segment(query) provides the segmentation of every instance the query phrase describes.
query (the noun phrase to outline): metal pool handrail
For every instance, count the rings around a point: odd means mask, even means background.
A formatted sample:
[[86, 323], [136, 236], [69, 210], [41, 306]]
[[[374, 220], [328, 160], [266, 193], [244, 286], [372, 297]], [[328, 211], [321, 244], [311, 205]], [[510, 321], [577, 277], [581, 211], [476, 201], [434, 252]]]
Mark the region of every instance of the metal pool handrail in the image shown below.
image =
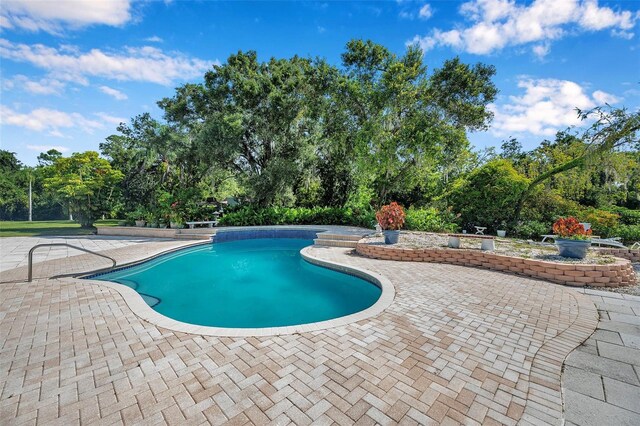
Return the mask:
[[64, 246], [72, 248], [91, 254], [111, 260], [113, 263], [112, 268], [116, 267], [116, 260], [112, 257], [95, 252], [81, 247], [76, 246], [66, 243], [45, 243], [41, 244], [37, 244], [31, 248], [28, 254], [28, 282], [32, 282], [33, 272], [33, 254], [36, 249], [41, 247], [54, 246]]

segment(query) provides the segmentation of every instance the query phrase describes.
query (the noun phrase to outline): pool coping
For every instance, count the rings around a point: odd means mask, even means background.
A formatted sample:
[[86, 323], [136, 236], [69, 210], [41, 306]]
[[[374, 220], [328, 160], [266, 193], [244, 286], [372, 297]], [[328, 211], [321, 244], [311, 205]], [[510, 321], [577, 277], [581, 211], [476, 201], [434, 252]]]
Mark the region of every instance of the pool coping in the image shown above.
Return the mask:
[[[83, 283], [105, 286], [118, 292], [135, 315], [144, 320], [159, 327], [174, 331], [207, 336], [230, 337], [257, 337], [285, 335], [319, 331], [349, 325], [378, 315], [390, 306], [395, 297], [395, 288], [389, 279], [380, 274], [357, 267], [320, 259], [310, 254], [310, 248], [317, 245], [312, 245], [303, 248], [300, 252], [301, 257], [306, 261], [312, 264], [361, 278], [380, 288], [381, 294], [377, 301], [371, 306], [361, 311], [348, 315], [324, 321], [290, 326], [255, 328], [234, 328], [203, 326], [182, 322], [163, 315], [154, 310], [145, 302], [140, 294], [131, 288], [114, 282], [76, 277], [62, 277], [57, 279], [76, 282], [81, 279]], [[212, 244], [209, 242], [200, 242], [195, 244], [163, 252], [142, 260], [125, 265], [125, 268], [135, 266], [161, 256], [183, 249], [192, 248], [197, 245]], [[89, 276], [100, 274], [100, 270], [82, 275]]]

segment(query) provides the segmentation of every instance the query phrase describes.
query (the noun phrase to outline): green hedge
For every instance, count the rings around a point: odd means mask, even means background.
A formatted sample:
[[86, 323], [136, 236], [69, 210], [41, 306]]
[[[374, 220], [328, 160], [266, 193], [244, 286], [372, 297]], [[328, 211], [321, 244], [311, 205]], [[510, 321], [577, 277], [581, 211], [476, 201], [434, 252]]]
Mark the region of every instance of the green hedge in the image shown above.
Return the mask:
[[[278, 225], [340, 225], [355, 226], [372, 229], [376, 222], [375, 215], [372, 210], [344, 208], [316, 207], [312, 208], [266, 208], [244, 207], [226, 214], [220, 219], [219, 226], [255, 226]], [[447, 214], [443, 214], [432, 208], [422, 209], [411, 209], [406, 210], [406, 218], [405, 229], [410, 230], [433, 232], [452, 232], [457, 229], [457, 225], [451, 222]]]
[[622, 207], [613, 206], [606, 209], [612, 212], [617, 213], [620, 217], [620, 223], [627, 225], [640, 225], [640, 210], [635, 210], [629, 209]]
[[437, 209], [433, 208], [415, 209], [411, 208], [406, 211], [406, 216], [405, 229], [410, 230], [430, 232], [454, 232], [458, 229], [458, 225], [452, 222], [451, 218], [445, 217], [448, 215], [440, 213]]
[[219, 226], [255, 226], [278, 225], [340, 225], [357, 226], [368, 228], [375, 226], [375, 216], [373, 211], [345, 208], [318, 207], [310, 208], [265, 208], [245, 207], [225, 215], [220, 219]]
[[543, 222], [531, 220], [532, 221], [525, 221], [518, 224], [513, 231], [516, 236], [521, 238], [530, 239], [540, 239], [542, 235], [553, 233], [551, 232], [552, 224], [548, 224]]
[[640, 241], [640, 225], [620, 225], [616, 227], [611, 236], [614, 236], [622, 238], [623, 242], [627, 245]]

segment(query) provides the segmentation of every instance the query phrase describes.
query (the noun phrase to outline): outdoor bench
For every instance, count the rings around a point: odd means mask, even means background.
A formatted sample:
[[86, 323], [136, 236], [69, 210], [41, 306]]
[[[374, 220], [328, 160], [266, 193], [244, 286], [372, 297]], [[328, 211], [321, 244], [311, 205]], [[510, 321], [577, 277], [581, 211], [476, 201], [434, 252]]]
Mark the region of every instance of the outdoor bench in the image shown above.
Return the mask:
[[448, 234], [449, 239], [448, 243], [448, 247], [453, 248], [460, 248], [460, 238], [470, 238], [483, 240], [481, 242], [481, 250], [495, 250], [495, 246], [494, 242], [495, 240], [495, 236], [486, 235], [464, 234]]
[[218, 221], [217, 220], [215, 221], [200, 221], [184, 222], [190, 227], [188, 228], [192, 229], [196, 226], [194, 225], [206, 225], [210, 228], [217, 225]]

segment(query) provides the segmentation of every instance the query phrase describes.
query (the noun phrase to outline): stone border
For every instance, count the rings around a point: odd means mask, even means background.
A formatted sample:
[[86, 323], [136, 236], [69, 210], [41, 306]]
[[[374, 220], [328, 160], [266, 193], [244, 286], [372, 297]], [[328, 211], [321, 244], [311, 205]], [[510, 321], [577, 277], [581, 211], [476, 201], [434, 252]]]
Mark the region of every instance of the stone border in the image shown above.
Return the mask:
[[[80, 282], [105, 286], [115, 290], [121, 295], [133, 313], [142, 319], [160, 327], [174, 331], [207, 336], [243, 337], [273, 336], [318, 331], [343, 326], [378, 315], [391, 305], [395, 296], [395, 289], [390, 280], [380, 274], [356, 267], [319, 259], [309, 253], [308, 246], [301, 250], [300, 254], [305, 261], [323, 267], [359, 277], [381, 288], [382, 292], [376, 303], [364, 310], [346, 316], [308, 324], [278, 327], [250, 328], [231, 328], [203, 326], [181, 322], [165, 316], [152, 309], [134, 289], [120, 284], [107, 281], [84, 279]], [[64, 278], [66, 282], [79, 282], [78, 278]], [[161, 255], [178, 251], [174, 249], [153, 257], [156, 258]], [[137, 263], [147, 261], [147, 259]]]
[[562, 263], [514, 257], [476, 250], [464, 249], [432, 248], [415, 249], [394, 247], [390, 245], [370, 244], [361, 241], [356, 244], [356, 252], [363, 256], [376, 259], [387, 260], [445, 263], [486, 269], [516, 274], [545, 280], [560, 284], [580, 287], [588, 285], [598, 287], [615, 287], [635, 284], [635, 273], [630, 261], [626, 259], [616, 258], [615, 262], [608, 264], [588, 264]]
[[608, 248], [597, 248], [596, 250], [601, 253], [607, 255], [611, 255], [616, 257], [628, 259], [632, 262], [640, 262], [640, 249], [620, 248]]
[[[526, 425], [553, 424], [560, 420], [550, 414], [549, 410], [564, 414], [563, 406], [564, 398], [562, 391], [561, 378], [564, 362], [571, 352], [595, 332], [599, 319], [598, 313], [593, 303], [589, 297], [583, 294], [572, 292], [576, 302], [577, 315], [571, 325], [543, 344], [538, 350], [534, 356], [529, 374], [529, 385], [524, 411], [518, 425]], [[561, 422], [564, 423], [564, 416]]]

